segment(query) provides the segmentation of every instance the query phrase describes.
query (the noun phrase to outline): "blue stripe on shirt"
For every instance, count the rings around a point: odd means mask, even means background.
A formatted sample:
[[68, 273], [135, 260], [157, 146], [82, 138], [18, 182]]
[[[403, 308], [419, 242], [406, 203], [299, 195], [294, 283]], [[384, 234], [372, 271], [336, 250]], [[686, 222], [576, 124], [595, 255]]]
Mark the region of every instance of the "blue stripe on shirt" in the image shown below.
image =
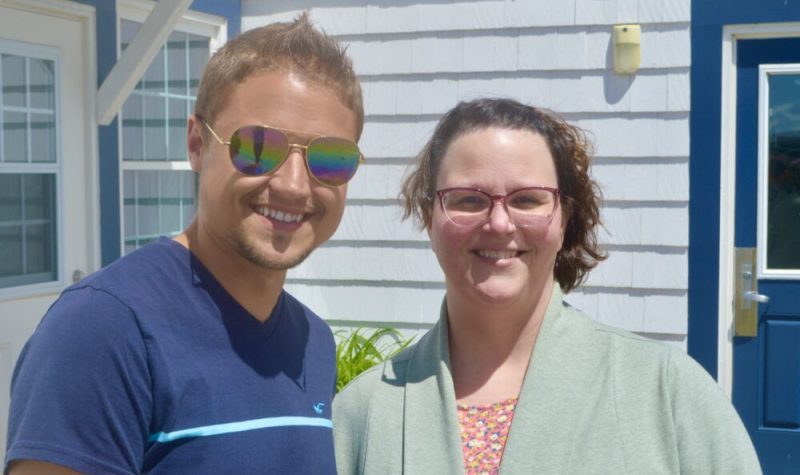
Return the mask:
[[276, 417], [256, 419], [244, 421], [204, 426], [180, 430], [172, 432], [160, 432], [152, 434], [148, 437], [148, 442], [158, 442], [163, 443], [185, 438], [194, 437], [204, 437], [251, 430], [267, 428], [298, 426], [310, 426], [332, 428], [332, 422], [330, 419], [310, 417], [289, 417]]

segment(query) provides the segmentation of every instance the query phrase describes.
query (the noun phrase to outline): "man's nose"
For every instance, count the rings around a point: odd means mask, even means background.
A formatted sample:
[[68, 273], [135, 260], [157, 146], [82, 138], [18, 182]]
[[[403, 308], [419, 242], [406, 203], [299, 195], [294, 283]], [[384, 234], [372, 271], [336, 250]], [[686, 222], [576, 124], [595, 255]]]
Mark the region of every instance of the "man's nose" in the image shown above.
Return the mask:
[[286, 158], [279, 168], [273, 173], [270, 179], [269, 184], [271, 188], [286, 195], [294, 196], [298, 196], [308, 192], [311, 186], [311, 180], [305, 162], [305, 155], [306, 151], [304, 147], [296, 146], [291, 146]]

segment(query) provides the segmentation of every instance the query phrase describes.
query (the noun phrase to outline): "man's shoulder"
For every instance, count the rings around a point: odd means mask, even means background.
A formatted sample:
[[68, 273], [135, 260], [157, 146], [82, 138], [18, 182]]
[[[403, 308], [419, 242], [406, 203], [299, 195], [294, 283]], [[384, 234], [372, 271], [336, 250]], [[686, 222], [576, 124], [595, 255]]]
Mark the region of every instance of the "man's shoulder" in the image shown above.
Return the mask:
[[[168, 239], [163, 238], [133, 251], [129, 254], [121, 257], [102, 269], [88, 276], [67, 290], [89, 286], [97, 288], [105, 288], [110, 290], [121, 285], [148, 285], [154, 282], [153, 277], [166, 272], [180, 263], [178, 256], [181, 252], [180, 244], [175, 243]], [[184, 252], [188, 254], [188, 250], [183, 249]]]
[[111, 331], [117, 328], [117, 333], [140, 327], [137, 321], [140, 317], [150, 315], [141, 308], [162, 307], [164, 303], [176, 298], [175, 288], [180, 285], [188, 285], [192, 282], [179, 283], [180, 278], [176, 273], [177, 259], [170, 259], [170, 254], [174, 252], [161, 240], [133, 252], [65, 289], [47, 311], [39, 326], [39, 330], [56, 331], [56, 328], [67, 327], [81, 328], [85, 331], [107, 331]]

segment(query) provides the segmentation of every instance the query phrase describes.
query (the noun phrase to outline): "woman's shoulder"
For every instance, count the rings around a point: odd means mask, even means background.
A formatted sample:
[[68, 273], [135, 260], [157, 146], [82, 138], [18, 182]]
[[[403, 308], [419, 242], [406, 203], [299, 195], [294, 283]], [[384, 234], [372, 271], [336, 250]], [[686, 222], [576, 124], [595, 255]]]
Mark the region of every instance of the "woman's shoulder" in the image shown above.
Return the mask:
[[562, 315], [564, 322], [577, 335], [582, 335], [580, 343], [595, 361], [604, 362], [614, 368], [616, 377], [630, 380], [638, 385], [651, 379], [665, 390], [677, 391], [684, 394], [696, 390], [717, 393], [719, 388], [706, 370], [680, 347], [597, 322], [571, 306], [565, 305]]
[[629, 331], [608, 325], [591, 318], [580, 310], [565, 303], [559, 320], [563, 325], [570, 328], [577, 338], [583, 337], [584, 343], [589, 349], [594, 348], [598, 350], [612, 349], [616, 352], [620, 352], [631, 357], [639, 356], [649, 358], [655, 358], [667, 362], [674, 354], [683, 353], [676, 347]]

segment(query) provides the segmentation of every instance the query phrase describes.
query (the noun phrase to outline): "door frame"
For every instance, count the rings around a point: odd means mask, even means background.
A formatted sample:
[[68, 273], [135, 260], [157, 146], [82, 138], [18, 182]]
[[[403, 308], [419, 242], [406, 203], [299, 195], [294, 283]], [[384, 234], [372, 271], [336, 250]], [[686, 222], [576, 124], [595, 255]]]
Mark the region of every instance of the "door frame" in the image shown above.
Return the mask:
[[735, 214], [736, 142], [737, 69], [736, 50], [738, 40], [800, 37], [800, 21], [790, 23], [771, 23], [724, 25], [722, 31], [722, 64], [720, 144], [720, 193], [719, 198], [720, 208], [719, 241], [718, 307], [719, 311], [717, 331], [717, 381], [728, 396], [732, 397], [733, 361], [733, 338], [734, 318], [733, 313], [735, 294], [734, 264], [735, 254], [734, 238]]

